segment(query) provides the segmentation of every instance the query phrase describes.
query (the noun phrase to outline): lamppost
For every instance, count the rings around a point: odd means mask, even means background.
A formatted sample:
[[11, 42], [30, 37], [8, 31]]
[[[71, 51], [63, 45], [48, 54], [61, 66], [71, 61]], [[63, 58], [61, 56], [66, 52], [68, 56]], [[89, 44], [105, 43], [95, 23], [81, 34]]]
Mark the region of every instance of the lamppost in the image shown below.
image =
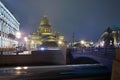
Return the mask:
[[85, 42], [86, 41], [82, 40], [79, 42], [81, 43], [82, 53], [83, 53]]
[[19, 39], [21, 38], [21, 32], [19, 30], [17, 33], [16, 31], [16, 36], [17, 42], [17, 46], [21, 46], [20, 45]]
[[24, 44], [25, 50], [27, 48], [27, 44], [28, 38], [26, 37], [24, 37], [25, 45]]
[[58, 44], [60, 47], [63, 46], [63, 42], [60, 40], [59, 39]]

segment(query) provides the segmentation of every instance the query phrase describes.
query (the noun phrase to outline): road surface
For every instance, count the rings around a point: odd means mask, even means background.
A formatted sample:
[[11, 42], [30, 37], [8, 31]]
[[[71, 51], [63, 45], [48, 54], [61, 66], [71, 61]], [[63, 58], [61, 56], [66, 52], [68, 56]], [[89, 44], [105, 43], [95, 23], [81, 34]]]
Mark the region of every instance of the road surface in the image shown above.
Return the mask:
[[107, 70], [103, 65], [99, 64], [81, 64], [79, 65], [62, 65], [46, 66], [22, 66], [14, 67], [4, 68], [0, 68], [0, 80], [54, 80], [52, 79], [59, 80], [72, 80], [70, 79], [74, 80], [76, 79], [87, 80], [85, 79], [90, 80], [110, 80], [110, 71]]

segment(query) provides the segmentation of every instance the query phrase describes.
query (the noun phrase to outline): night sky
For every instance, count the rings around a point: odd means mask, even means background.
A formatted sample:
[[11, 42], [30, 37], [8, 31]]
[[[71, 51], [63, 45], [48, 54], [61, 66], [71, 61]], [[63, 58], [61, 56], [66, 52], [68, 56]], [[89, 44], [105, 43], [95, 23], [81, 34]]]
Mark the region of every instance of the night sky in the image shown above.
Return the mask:
[[77, 40], [84, 39], [88, 40], [97, 41], [104, 30], [109, 26], [118, 25], [116, 26], [120, 25], [120, 0], [1, 0], [3, 4], [4, 4], [20, 23], [20, 30], [26, 33], [27, 34], [29, 34], [36, 31], [40, 23], [40, 21], [44, 15], [47, 15], [53, 27], [53, 30], [57, 30], [58, 31], [65, 36], [65, 39], [69, 41], [72, 40], [72, 35], [74, 31], [75, 35], [75, 39]]

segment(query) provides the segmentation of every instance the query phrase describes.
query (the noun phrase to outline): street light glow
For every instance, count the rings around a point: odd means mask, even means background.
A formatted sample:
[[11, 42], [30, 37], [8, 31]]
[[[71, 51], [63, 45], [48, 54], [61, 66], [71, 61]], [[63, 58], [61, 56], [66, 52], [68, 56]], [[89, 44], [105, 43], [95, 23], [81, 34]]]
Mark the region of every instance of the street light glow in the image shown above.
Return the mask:
[[26, 37], [24, 37], [25, 42], [29, 41], [28, 40], [28, 38]]
[[60, 44], [64, 43], [62, 41], [58, 41], [58, 44], [62, 45]]
[[101, 41], [100, 44], [101, 47], [104, 47], [105, 41]]
[[84, 42], [86, 41], [82, 40], [80, 42], [82, 45], [86, 43]]
[[17, 39], [21, 38], [21, 32], [16, 32], [16, 38], [19, 38]]

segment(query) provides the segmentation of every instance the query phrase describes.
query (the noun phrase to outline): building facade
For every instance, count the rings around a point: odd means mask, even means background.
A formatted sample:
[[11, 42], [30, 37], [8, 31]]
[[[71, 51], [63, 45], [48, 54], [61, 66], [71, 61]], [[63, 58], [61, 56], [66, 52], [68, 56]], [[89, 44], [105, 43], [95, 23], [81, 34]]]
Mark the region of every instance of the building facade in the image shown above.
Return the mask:
[[111, 45], [116, 47], [120, 46], [120, 26], [112, 26], [110, 27], [109, 27], [104, 31], [99, 40], [99, 44], [102, 46], [111, 46]]
[[59, 33], [55, 31], [56, 32], [52, 31], [52, 27], [49, 20], [45, 15], [40, 22], [40, 24], [37, 31], [33, 33], [29, 36], [29, 40], [28, 44], [29, 48], [36, 48], [40, 46], [43, 42], [48, 41], [56, 41], [61, 40], [59, 41], [64, 41], [64, 36], [59, 34]]
[[11, 13], [2, 3], [1, 1], [0, 4], [0, 48], [12, 48], [13, 47], [18, 43], [15, 39], [16, 37], [15, 36], [17, 31], [19, 31], [19, 26], [20, 24]]

